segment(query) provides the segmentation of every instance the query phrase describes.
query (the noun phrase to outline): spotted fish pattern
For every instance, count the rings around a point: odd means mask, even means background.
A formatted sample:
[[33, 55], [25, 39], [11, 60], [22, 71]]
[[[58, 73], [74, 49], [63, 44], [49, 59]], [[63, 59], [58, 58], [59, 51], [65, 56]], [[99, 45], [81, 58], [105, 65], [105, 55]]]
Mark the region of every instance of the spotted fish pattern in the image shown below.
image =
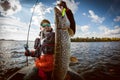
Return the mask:
[[70, 53], [70, 37], [68, 32], [68, 28], [66, 28], [67, 24], [66, 26], [67, 22], [66, 24], [67, 17], [66, 16], [62, 16], [61, 11], [57, 8], [56, 7], [54, 8], [55, 14], [55, 29], [56, 27], [55, 32], [55, 59], [54, 64], [53, 77], [52, 75], [53, 80], [64, 80], [68, 70], [69, 65]]

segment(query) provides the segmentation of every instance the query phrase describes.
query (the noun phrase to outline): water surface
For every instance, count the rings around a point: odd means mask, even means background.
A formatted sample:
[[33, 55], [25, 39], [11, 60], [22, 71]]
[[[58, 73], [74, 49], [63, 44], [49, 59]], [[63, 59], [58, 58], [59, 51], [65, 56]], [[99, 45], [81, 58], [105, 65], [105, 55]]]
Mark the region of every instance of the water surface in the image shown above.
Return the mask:
[[[120, 67], [119, 69], [120, 63], [120, 42], [72, 42], [71, 45], [71, 55], [77, 57], [79, 61], [78, 63], [74, 63], [70, 64], [70, 67], [76, 71], [87, 80], [106, 80], [106, 78], [110, 80], [119, 80], [120, 78]], [[23, 41], [0, 41], [0, 76], [0, 80], [7, 80], [5, 79], [17, 70], [25, 66], [26, 66], [26, 57], [24, 55], [24, 50], [23, 45], [27, 42]], [[34, 42], [29, 42], [29, 48], [32, 49], [33, 49], [33, 46]], [[34, 60], [30, 56], [29, 60], [29, 64], [33, 64]]]

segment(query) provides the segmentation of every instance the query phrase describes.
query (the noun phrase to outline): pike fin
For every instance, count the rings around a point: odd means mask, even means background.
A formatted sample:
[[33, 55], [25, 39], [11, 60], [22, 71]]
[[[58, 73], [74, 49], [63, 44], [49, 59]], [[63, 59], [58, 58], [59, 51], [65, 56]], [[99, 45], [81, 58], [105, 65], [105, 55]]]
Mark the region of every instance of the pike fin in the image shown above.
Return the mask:
[[71, 56], [70, 58], [70, 62], [73, 63], [78, 63], [78, 61], [77, 57]]
[[74, 36], [74, 33], [72, 29], [70, 28], [68, 28], [68, 32], [71, 37]]

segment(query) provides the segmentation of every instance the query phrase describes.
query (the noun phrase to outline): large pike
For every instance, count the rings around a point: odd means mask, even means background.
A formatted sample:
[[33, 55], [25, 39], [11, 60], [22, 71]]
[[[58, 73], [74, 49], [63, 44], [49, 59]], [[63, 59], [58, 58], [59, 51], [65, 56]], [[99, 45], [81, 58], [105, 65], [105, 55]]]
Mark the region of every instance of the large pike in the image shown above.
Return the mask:
[[55, 32], [55, 60], [54, 64], [53, 77], [52, 75], [53, 80], [64, 80], [68, 70], [69, 65], [70, 51], [70, 37], [68, 32], [68, 28], [66, 27], [69, 27], [65, 24], [67, 24], [67, 19], [66, 15], [62, 16], [62, 14], [59, 8], [57, 7], [54, 8], [55, 16], [55, 29], [56, 27]]

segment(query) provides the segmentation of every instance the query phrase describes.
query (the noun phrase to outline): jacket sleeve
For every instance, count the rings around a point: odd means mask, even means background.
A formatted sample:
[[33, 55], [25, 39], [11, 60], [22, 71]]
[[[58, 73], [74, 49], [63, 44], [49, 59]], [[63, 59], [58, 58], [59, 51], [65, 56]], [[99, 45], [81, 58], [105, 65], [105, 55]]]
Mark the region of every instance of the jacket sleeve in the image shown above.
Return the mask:
[[34, 44], [34, 49], [36, 50], [30, 50], [32, 51], [27, 50], [25, 53], [25, 56], [38, 57], [41, 55], [40, 46], [41, 48], [40, 42], [40, 38], [36, 38]]
[[76, 30], [76, 26], [73, 13], [72, 12], [69, 8], [66, 12], [68, 18], [70, 22], [70, 27], [73, 31], [75, 35]]
[[36, 38], [34, 44], [34, 49], [35, 49], [39, 48], [37, 47], [40, 46], [40, 38]]
[[26, 52], [25, 50], [25, 56], [30, 56], [34, 57], [35, 56], [31, 56], [36, 52], [32, 50], [31, 51], [27, 50]]
[[40, 42], [40, 38], [36, 38], [34, 43], [34, 47], [35, 51], [30, 51], [30, 56], [35, 57], [39, 57], [41, 55], [40, 46], [41, 48]]

